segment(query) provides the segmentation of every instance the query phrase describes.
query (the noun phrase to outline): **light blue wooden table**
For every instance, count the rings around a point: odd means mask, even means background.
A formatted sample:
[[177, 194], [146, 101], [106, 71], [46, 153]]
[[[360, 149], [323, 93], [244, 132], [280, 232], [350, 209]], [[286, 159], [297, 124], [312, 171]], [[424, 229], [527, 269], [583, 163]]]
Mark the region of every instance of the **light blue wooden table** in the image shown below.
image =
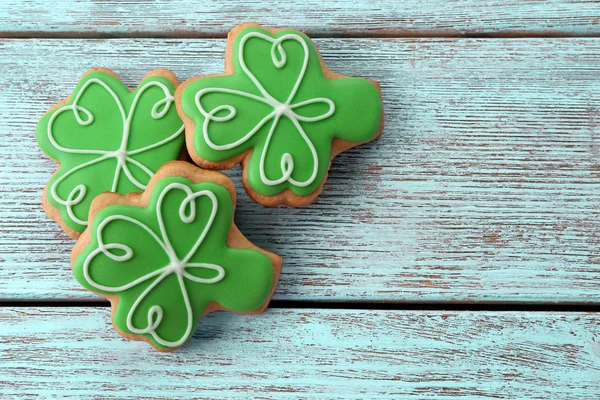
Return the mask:
[[[587, 0], [387, 0], [381, 1], [263, 0], [204, 2], [199, 0], [155, 1], [72, 1], [13, 0], [2, 4], [0, 31], [0, 398], [182, 398], [337, 399], [466, 398], [599, 399], [600, 389], [600, 2]], [[314, 37], [330, 68], [341, 73], [380, 80], [386, 107], [386, 130], [378, 141], [347, 152], [334, 161], [324, 194], [312, 207], [267, 209], [253, 203], [240, 189], [236, 223], [252, 241], [285, 257], [282, 277], [270, 309], [261, 317], [217, 313], [204, 319], [193, 340], [177, 353], [159, 354], [143, 343], [121, 339], [110, 326], [108, 302], [80, 288], [70, 274], [69, 255], [73, 242], [42, 214], [40, 194], [55, 165], [35, 146], [34, 125], [45, 110], [68, 95], [82, 74], [92, 66], [110, 67], [132, 86], [152, 68], [168, 67], [182, 79], [222, 71], [226, 32], [242, 21], [299, 28]], [[239, 183], [239, 169], [229, 173]]]

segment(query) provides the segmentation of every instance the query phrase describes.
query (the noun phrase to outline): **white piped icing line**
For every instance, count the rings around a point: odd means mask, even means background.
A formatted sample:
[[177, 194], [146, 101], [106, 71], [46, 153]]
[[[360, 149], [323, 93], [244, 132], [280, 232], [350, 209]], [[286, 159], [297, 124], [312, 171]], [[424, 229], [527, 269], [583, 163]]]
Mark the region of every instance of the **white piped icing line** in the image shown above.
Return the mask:
[[[179, 347], [185, 342], [194, 329], [193, 320], [193, 312], [185, 285], [184, 279], [199, 283], [212, 284], [221, 281], [225, 275], [224, 267], [214, 264], [189, 262], [207, 235], [214, 221], [218, 208], [218, 201], [213, 191], [205, 190], [194, 192], [186, 185], [179, 183], [170, 183], [161, 193], [157, 202], [157, 216], [160, 232], [160, 236], [142, 222], [124, 215], [112, 215], [101, 222], [96, 231], [98, 246], [84, 261], [83, 272], [86, 281], [95, 288], [111, 293], [122, 292], [151, 279], [155, 279], [142, 293], [134, 303], [129, 312], [126, 320], [128, 329], [135, 334], [150, 334], [158, 344], [168, 347]], [[156, 242], [165, 252], [169, 259], [169, 263], [165, 266], [143, 276], [125, 285], [114, 287], [103, 285], [96, 282], [91, 278], [89, 272], [90, 264], [96, 255], [102, 253], [114, 261], [123, 262], [130, 260], [133, 256], [133, 250], [128, 246], [121, 243], [105, 243], [102, 237], [103, 229], [113, 220], [123, 220], [134, 224], [140, 227], [150, 234]], [[133, 325], [132, 319], [139, 305], [150, 292], [161, 282], [171, 274], [176, 274], [187, 311], [187, 322], [186, 331], [178, 341], [168, 341], [159, 336], [156, 331], [163, 318], [163, 308], [159, 305], [154, 305], [148, 310], [146, 327], [140, 328]], [[181, 259], [178, 258], [167, 235], [161, 211], [161, 205], [166, 194], [173, 189], [182, 190], [186, 193], [186, 197], [179, 208], [179, 216], [182, 221], [189, 224], [196, 219], [196, 205], [195, 201], [198, 197], [205, 196], [211, 200], [212, 204], [211, 214], [205, 227], [187, 255]], [[190, 268], [203, 268], [218, 272], [215, 277], [208, 279], [197, 277], [186, 271]], [[112, 250], [119, 250], [123, 255], [113, 254]]]
[[[59, 177], [50, 187], [50, 194], [58, 203], [66, 207], [67, 213], [72, 220], [81, 225], [87, 226], [88, 222], [74, 216], [73, 207], [81, 202], [87, 191], [86, 185], [82, 183], [76, 186], [69, 194], [66, 199], [62, 199], [56, 191], [59, 184], [75, 172], [113, 157], [118, 161], [114, 175], [111, 190], [115, 193], [121, 170], [129, 180], [141, 190], [145, 190], [146, 186], [135, 179], [126, 163], [133, 163], [152, 178], [153, 173], [150, 169], [130, 156], [153, 149], [173, 140], [183, 133], [184, 128], [183, 124], [175, 133], [156, 143], [131, 151], [127, 150], [131, 121], [139, 99], [147, 88], [155, 86], [163, 90], [165, 97], [154, 105], [151, 111], [151, 118], [160, 119], [164, 117], [175, 100], [164, 83], [154, 81], [146, 83], [137, 92], [127, 115], [122, 104], [118, 97], [110, 87], [100, 79], [92, 78], [87, 81], [79, 91], [72, 104], [60, 107], [52, 116], [48, 123], [47, 133], [50, 142], [56, 149], [65, 153], [76, 154], [99, 155], [95, 159], [79, 165], [71, 169]], [[75, 149], [62, 146], [55, 140], [52, 130], [53, 124], [56, 118], [65, 111], [72, 111], [77, 122], [82, 126], [88, 126], [94, 121], [94, 117], [90, 111], [78, 104], [80, 98], [90, 84], [98, 84], [105, 88], [115, 101], [118, 106], [123, 122], [123, 132], [120, 146], [116, 151]]]
[[[250, 32], [241, 39], [238, 56], [241, 67], [245, 74], [249, 77], [260, 92], [261, 96], [238, 90], [223, 88], [206, 88], [199, 91], [195, 97], [196, 106], [205, 118], [202, 129], [205, 142], [214, 150], [227, 150], [232, 149], [244, 143], [248, 140], [269, 121], [273, 120], [268, 134], [260, 160], [259, 171], [262, 182], [269, 186], [274, 186], [287, 181], [298, 187], [305, 187], [313, 184], [318, 172], [318, 157], [315, 147], [306, 134], [299, 122], [314, 122], [323, 120], [330, 117], [335, 111], [335, 105], [331, 99], [325, 98], [316, 98], [292, 104], [294, 98], [306, 73], [309, 57], [309, 49], [304, 39], [299, 34], [287, 34], [275, 39], [265, 34], [257, 32]], [[244, 47], [249, 38], [260, 38], [268, 41], [272, 44], [271, 51], [271, 60], [277, 68], [285, 67], [287, 60], [287, 56], [282, 44], [285, 40], [292, 40], [301, 44], [304, 52], [304, 58], [300, 73], [290, 94], [283, 104], [270, 95], [248, 68], [244, 59]], [[232, 94], [256, 100], [272, 107], [273, 111], [265, 117], [252, 129], [241, 138], [233, 143], [221, 145], [214, 143], [209, 136], [209, 122], [226, 122], [232, 120], [236, 115], [237, 111], [234, 106], [226, 104], [218, 106], [207, 112], [201, 104], [201, 97], [208, 93], [214, 92]], [[278, 122], [283, 115], [290, 119], [310, 149], [313, 160], [313, 168], [311, 176], [305, 181], [297, 181], [291, 177], [294, 169], [294, 159], [290, 153], [283, 154], [280, 164], [282, 175], [279, 179], [269, 179], [266, 175], [264, 165], [269, 145]], [[324, 103], [329, 106], [329, 110], [324, 114], [311, 117], [305, 117], [298, 114], [294, 111], [296, 108], [316, 103]], [[220, 116], [215, 115], [225, 110], [228, 115]]]

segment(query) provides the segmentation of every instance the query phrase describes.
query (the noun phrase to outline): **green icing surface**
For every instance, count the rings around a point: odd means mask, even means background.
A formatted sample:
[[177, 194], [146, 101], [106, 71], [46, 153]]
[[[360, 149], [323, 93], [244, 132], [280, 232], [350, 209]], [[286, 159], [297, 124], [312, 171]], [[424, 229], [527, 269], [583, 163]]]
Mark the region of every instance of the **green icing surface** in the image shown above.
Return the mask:
[[[175, 89], [170, 80], [157, 76], [146, 78], [133, 93], [118, 79], [106, 73], [98, 71], [86, 74], [78, 84], [68, 102], [48, 113], [39, 121], [37, 128], [37, 141], [42, 150], [61, 164], [56, 174], [51, 178], [46, 195], [50, 203], [60, 211], [63, 220], [70, 229], [80, 232], [85, 229], [91, 201], [102, 192], [109, 191], [124, 193], [143, 190], [154, 172], [164, 163], [178, 158], [184, 142], [182, 123], [172, 99]], [[157, 104], [157, 115], [153, 116], [152, 111]], [[121, 160], [116, 152], [121, 149]], [[153, 148], [148, 148], [161, 142], [165, 142]], [[137, 96], [137, 104], [132, 105]]]
[[[204, 159], [217, 162], [231, 158], [249, 149], [254, 149], [247, 167], [248, 181], [253, 190], [262, 195], [275, 195], [287, 189], [300, 196], [308, 195], [319, 187], [327, 173], [333, 138], [339, 138], [355, 142], [367, 141], [377, 135], [383, 107], [378, 89], [366, 80], [358, 78], [325, 79], [317, 51], [308, 38], [295, 31], [287, 30], [272, 34], [258, 27], [250, 27], [240, 32], [235, 39], [233, 51], [233, 63], [235, 72], [231, 75], [208, 77], [193, 81], [184, 89], [181, 100], [183, 110], [196, 124], [193, 141], [196, 152]], [[328, 99], [334, 103], [333, 113], [329, 116], [330, 106], [324, 101], [314, 99]], [[311, 145], [316, 153], [316, 175], [314, 171], [315, 163]], [[302, 72], [306, 54], [308, 58], [304, 74]], [[273, 43], [277, 39], [287, 35], [287, 39]], [[286, 180], [285, 170], [292, 170]], [[255, 37], [256, 33], [267, 37]], [[261, 177], [261, 163], [264, 173]]]
[[[273, 282], [273, 267], [270, 259], [262, 252], [252, 249], [230, 248], [225, 244], [232, 221], [232, 200], [227, 189], [213, 182], [192, 183], [183, 177], [167, 177], [158, 182], [153, 189], [149, 206], [141, 208], [130, 205], [112, 205], [100, 210], [93, 220], [91, 243], [79, 254], [74, 263], [74, 276], [86, 289], [105, 294], [117, 294], [119, 299], [114, 316], [114, 323], [119, 330], [128, 334], [141, 334], [151, 340], [157, 347], [166, 348], [178, 347], [191, 337], [207, 305], [213, 301], [230, 310], [244, 312], [258, 309], [267, 301]], [[211, 283], [194, 281], [200, 279], [217, 279], [220, 273], [214, 269], [189, 266], [202, 263], [221, 267], [224, 273], [221, 279]], [[214, 202], [205, 192], [214, 194]], [[161, 220], [165, 226], [161, 231]], [[185, 300], [187, 294], [189, 307]]]

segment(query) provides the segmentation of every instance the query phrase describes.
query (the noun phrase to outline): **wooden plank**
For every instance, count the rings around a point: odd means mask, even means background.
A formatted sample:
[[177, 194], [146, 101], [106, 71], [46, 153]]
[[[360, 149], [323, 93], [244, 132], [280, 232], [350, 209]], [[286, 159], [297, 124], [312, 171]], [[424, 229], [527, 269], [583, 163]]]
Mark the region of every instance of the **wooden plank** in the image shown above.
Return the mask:
[[597, 399], [600, 395], [600, 315], [587, 313], [551, 313], [331, 310], [270, 309], [262, 316], [238, 316], [227, 313], [217, 313], [206, 318], [192, 340], [178, 352], [159, 354], [143, 343], [127, 341], [116, 334], [111, 327], [108, 308], [6, 308], [0, 310], [0, 393], [7, 398], [127, 398], [151, 396], [155, 399], [192, 398], [229, 399], [252, 398], [384, 399], [415, 398], [441, 399], [454, 398], [482, 399], [497, 398], [540, 399]]
[[[269, 209], [255, 204], [239, 189], [237, 224], [256, 244], [282, 255], [285, 260], [276, 300], [387, 301], [598, 302], [598, 277], [600, 270], [600, 147], [600, 90], [598, 70], [600, 63], [600, 39], [529, 39], [525, 40], [441, 39], [319, 39], [318, 43], [330, 68], [345, 74], [369, 77], [381, 81], [386, 109], [386, 128], [380, 140], [344, 154], [334, 161], [324, 195], [311, 207]], [[0, 108], [0, 299], [99, 299], [81, 289], [72, 278], [68, 263], [72, 242], [41, 212], [40, 193], [55, 166], [36, 147], [33, 128], [45, 109], [68, 95], [81, 75], [91, 66], [109, 66], [133, 86], [150, 68], [171, 67], [181, 79], [221, 71], [224, 40], [55, 40], [2, 40], [0, 47], [0, 70], [4, 71]], [[239, 186], [239, 170], [231, 173]]]
[[241, 5], [236, 1], [207, 2], [200, 0], [178, 0], [160, 3], [137, 0], [117, 3], [113, 0], [88, 0], [73, 2], [68, 1], [16, 0], [4, 7], [0, 15], [0, 29], [3, 36], [46, 36], [79, 37], [83, 36], [192, 37], [224, 37], [233, 26], [241, 22], [253, 21], [272, 26], [292, 26], [305, 31], [313, 36], [393, 36], [398, 37], [437, 36], [496, 36], [511, 35], [534, 36], [598, 36], [600, 31], [598, 2], [586, 0], [503, 0], [434, 0], [430, 1], [412, 0], [393, 0], [367, 1], [341, 0], [328, 3], [318, 0], [247, 0]]

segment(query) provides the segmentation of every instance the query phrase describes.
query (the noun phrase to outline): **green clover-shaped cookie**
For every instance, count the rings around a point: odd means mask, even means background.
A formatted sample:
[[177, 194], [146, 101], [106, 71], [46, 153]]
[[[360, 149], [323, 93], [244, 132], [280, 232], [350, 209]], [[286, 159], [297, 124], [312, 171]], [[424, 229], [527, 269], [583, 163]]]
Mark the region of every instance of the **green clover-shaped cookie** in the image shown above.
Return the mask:
[[173, 94], [178, 83], [177, 78], [168, 70], [156, 70], [144, 78], [136, 90], [132, 93], [110, 70], [98, 69], [89, 72], [81, 79], [71, 96], [54, 107], [42, 117], [37, 127], [37, 140], [43, 151], [60, 164], [58, 171], [50, 179], [44, 194], [44, 209], [50, 217], [58, 221], [69, 235], [75, 238], [86, 228], [91, 201], [99, 194], [108, 191], [123, 193], [143, 190], [156, 170], [164, 163], [178, 158], [184, 143], [183, 124], [176, 111]]
[[265, 205], [304, 205], [314, 201], [322, 189], [332, 157], [344, 150], [376, 138], [382, 130], [382, 103], [379, 87], [375, 82], [358, 78], [348, 78], [329, 71], [323, 63], [313, 43], [302, 33], [292, 30], [270, 30], [254, 24], [244, 24], [235, 28], [229, 35], [226, 57], [226, 72], [222, 75], [195, 78], [179, 86], [176, 95], [178, 110], [185, 124], [189, 151], [195, 162], [204, 167], [216, 169], [229, 168], [240, 162], [244, 168], [244, 185], [252, 198]]
[[73, 251], [72, 266], [76, 278], [84, 287], [109, 299], [113, 306], [114, 327], [124, 336], [147, 341], [159, 350], [172, 350], [179, 347], [192, 336], [201, 317], [205, 313], [219, 309], [248, 313], [261, 311], [265, 308], [279, 274], [282, 259], [251, 244], [233, 224], [233, 206], [235, 199], [235, 188], [232, 181], [220, 173], [202, 170], [183, 162], [171, 162], [162, 167], [149, 183], [148, 190], [140, 196], [106, 193], [94, 200], [91, 211], [92, 227], [84, 232]]

